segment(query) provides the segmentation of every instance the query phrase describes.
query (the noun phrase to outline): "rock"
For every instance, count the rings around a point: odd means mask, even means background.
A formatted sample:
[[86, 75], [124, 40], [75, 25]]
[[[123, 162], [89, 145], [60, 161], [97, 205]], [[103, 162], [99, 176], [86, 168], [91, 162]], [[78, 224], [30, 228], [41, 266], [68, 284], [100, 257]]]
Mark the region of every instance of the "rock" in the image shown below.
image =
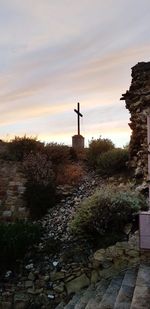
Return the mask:
[[111, 256], [108, 260], [108, 258], [105, 260], [104, 261], [102, 265], [102, 266], [104, 269], [108, 269], [108, 268], [112, 267], [113, 262], [113, 258]]
[[56, 298], [55, 297], [53, 294], [48, 294], [48, 298], [52, 300]]
[[16, 302], [19, 301], [17, 302], [22, 301], [27, 302], [29, 299], [28, 295], [25, 293], [21, 292], [17, 292], [16, 294], [15, 292], [14, 298], [14, 302]]
[[25, 282], [25, 288], [29, 288], [33, 286], [33, 281], [29, 280], [28, 280], [26, 281]]
[[28, 294], [35, 295], [35, 289], [33, 288], [28, 288], [27, 290]]
[[52, 281], [56, 281], [62, 279], [66, 278], [65, 277], [65, 273], [63, 272], [51, 272], [50, 275], [50, 277]]
[[0, 304], [0, 309], [11, 309], [12, 307], [12, 303], [9, 301], [2, 301]]
[[148, 192], [148, 184], [145, 182], [142, 183], [142, 184], [136, 187], [135, 191], [142, 193], [146, 192], [147, 190]]
[[95, 270], [93, 270], [91, 274], [91, 283], [96, 283], [98, 281], [99, 277], [99, 273]]
[[64, 288], [65, 286], [63, 282], [62, 282], [59, 284], [54, 286], [53, 289], [55, 292], [60, 293], [64, 292]]
[[66, 287], [68, 295], [72, 294], [70, 293], [75, 293], [79, 291], [83, 288], [88, 286], [90, 283], [90, 281], [88, 277], [84, 274], [81, 275], [81, 276], [74, 279], [66, 283]]
[[101, 261], [93, 259], [93, 261], [92, 265], [93, 269], [97, 270], [98, 269], [99, 269], [101, 265]]
[[124, 242], [117, 242], [115, 246], [117, 247], [115, 248], [118, 248], [122, 250], [124, 250], [128, 248], [129, 247], [128, 242], [122, 241]]
[[31, 272], [30, 272], [28, 276], [28, 279], [32, 281], [34, 281], [35, 277], [35, 274]]
[[132, 250], [129, 248], [130, 249], [126, 249], [125, 252], [128, 256], [133, 257], [138, 257], [139, 255], [139, 251], [137, 250]]
[[55, 267], [60, 263], [58, 261], [54, 261], [53, 264], [54, 268]]
[[12, 211], [10, 210], [6, 210], [2, 212], [2, 216], [4, 219], [8, 219], [12, 217]]
[[124, 233], [127, 235], [129, 235], [132, 229], [132, 224], [130, 223], [126, 225], [125, 225], [124, 229]]
[[28, 270], [30, 270], [34, 268], [34, 267], [33, 263], [27, 265], [24, 267]]
[[15, 303], [13, 308], [16, 309], [26, 309], [27, 308], [27, 304], [25, 302], [21, 301], [16, 303]]
[[118, 252], [115, 245], [114, 246], [110, 246], [106, 249], [106, 253], [107, 257], [112, 257], [113, 258], [118, 256]]
[[12, 275], [12, 271], [10, 270], [8, 270], [5, 275], [5, 278], [8, 278]]
[[16, 293], [15, 292], [14, 299], [14, 308], [17, 309], [23, 309], [27, 308], [27, 305], [29, 301], [29, 298], [27, 294], [20, 292]]
[[137, 167], [135, 170], [135, 177], [138, 177], [136, 178], [141, 177], [143, 176], [143, 169], [141, 167]]
[[45, 275], [44, 277], [44, 281], [47, 282], [49, 281], [50, 277], [49, 275]]

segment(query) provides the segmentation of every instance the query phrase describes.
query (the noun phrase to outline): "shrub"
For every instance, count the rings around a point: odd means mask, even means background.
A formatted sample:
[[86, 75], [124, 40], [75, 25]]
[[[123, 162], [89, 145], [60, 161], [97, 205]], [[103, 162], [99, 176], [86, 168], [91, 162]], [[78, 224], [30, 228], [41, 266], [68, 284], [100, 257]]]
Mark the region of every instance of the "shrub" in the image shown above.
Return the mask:
[[8, 157], [8, 143], [1, 140], [0, 141], [0, 159], [6, 160], [10, 159]]
[[137, 193], [130, 191], [129, 189], [117, 191], [117, 189], [113, 187], [109, 187], [102, 188], [93, 195], [82, 202], [73, 220], [71, 221], [70, 226], [72, 233], [76, 235], [91, 237], [107, 236], [107, 234], [118, 234], [122, 232], [125, 224], [131, 222], [135, 213], [136, 213], [141, 209], [146, 209], [146, 203], [145, 198], [141, 195]]
[[83, 168], [79, 165], [74, 163], [70, 164], [72, 163], [64, 165], [59, 166], [58, 171], [57, 169], [56, 182], [59, 185], [69, 184], [74, 185], [78, 184], [81, 180], [84, 174]]
[[26, 157], [26, 159], [23, 164], [25, 173], [27, 178], [26, 189], [24, 195], [24, 197], [27, 203], [27, 207], [29, 208], [31, 216], [35, 218], [38, 218], [45, 214], [48, 208], [54, 206], [55, 200], [55, 186], [54, 173], [53, 173], [51, 161], [48, 160], [46, 155], [41, 153], [36, 153], [38, 154], [31, 154]]
[[97, 160], [97, 169], [100, 175], [106, 175], [110, 176], [116, 173], [123, 172], [127, 170], [128, 152], [128, 150], [126, 149], [116, 148], [118, 149], [113, 149], [101, 154]]
[[70, 153], [71, 161], [75, 161], [76, 162], [80, 161], [84, 162], [88, 160], [87, 159], [88, 148], [81, 149], [77, 150], [71, 147], [70, 148]]
[[23, 258], [25, 254], [31, 247], [37, 243], [40, 239], [41, 232], [39, 227], [37, 224], [29, 223], [18, 222], [14, 223], [1, 223], [0, 226], [0, 261], [1, 265], [6, 266], [11, 265], [18, 259], [19, 259]]
[[50, 143], [45, 146], [45, 150], [44, 150], [48, 157], [51, 161], [53, 165], [64, 164], [69, 161], [71, 157], [70, 153], [70, 149], [69, 146], [68, 146], [61, 144], [54, 143]]
[[23, 161], [24, 157], [31, 153], [35, 153], [40, 151], [42, 150], [44, 146], [42, 145], [44, 144], [39, 141], [38, 142], [35, 136], [35, 138], [31, 137], [27, 137], [26, 135], [23, 137], [16, 137], [9, 143], [8, 144], [8, 158], [11, 160], [19, 161]]
[[97, 165], [97, 160], [101, 154], [113, 149], [114, 149], [114, 145], [110, 139], [106, 139], [99, 137], [101, 138], [94, 140], [93, 138], [89, 144], [89, 150], [87, 154], [88, 163], [93, 167], [96, 167]]

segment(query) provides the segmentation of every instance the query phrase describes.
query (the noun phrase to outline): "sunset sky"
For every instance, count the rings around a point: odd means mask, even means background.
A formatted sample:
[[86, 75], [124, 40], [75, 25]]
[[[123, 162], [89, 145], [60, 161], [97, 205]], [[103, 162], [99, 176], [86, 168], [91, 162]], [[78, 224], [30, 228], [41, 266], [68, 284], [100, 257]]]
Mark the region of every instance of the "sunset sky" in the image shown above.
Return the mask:
[[131, 132], [128, 126], [129, 114], [125, 107], [124, 101], [120, 101], [120, 97], [129, 87], [131, 80], [131, 67], [142, 61], [150, 61], [150, 0], [15, 0], [0, 0], [0, 138], [8, 140], [16, 136], [37, 136], [40, 140], [48, 142], [55, 141], [71, 145], [71, 136], [77, 132], [76, 124], [77, 120], [74, 111], [78, 101], [81, 105], [81, 111], [84, 117], [81, 121], [81, 132], [84, 137], [87, 146], [92, 137], [96, 138], [100, 136], [110, 138], [118, 146], [123, 146], [129, 141]]

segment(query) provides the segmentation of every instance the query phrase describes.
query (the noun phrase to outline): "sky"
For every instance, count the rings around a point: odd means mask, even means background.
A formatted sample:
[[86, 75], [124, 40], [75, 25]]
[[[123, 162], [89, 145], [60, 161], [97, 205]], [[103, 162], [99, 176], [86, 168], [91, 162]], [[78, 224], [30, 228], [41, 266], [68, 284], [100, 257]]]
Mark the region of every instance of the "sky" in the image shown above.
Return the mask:
[[77, 134], [77, 119], [74, 109], [79, 101], [82, 116], [81, 123], [81, 133], [85, 138], [86, 146], [92, 138], [109, 138], [119, 147], [126, 145], [130, 139], [131, 132], [128, 125], [130, 116], [125, 107], [125, 102], [120, 100], [121, 95], [129, 88], [131, 81], [131, 68], [138, 62], [150, 60], [150, 0], [38, 0], [0, 0], [0, 138], [8, 141], [16, 136], [36, 136], [39, 140], [47, 142], [56, 142], [71, 145], [73, 135]]

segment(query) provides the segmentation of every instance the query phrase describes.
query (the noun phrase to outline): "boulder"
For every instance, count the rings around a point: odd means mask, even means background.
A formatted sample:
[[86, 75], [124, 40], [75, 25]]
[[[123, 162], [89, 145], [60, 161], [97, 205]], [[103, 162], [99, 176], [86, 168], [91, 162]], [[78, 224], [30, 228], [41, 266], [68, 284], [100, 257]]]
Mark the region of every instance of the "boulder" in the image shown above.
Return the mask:
[[88, 286], [90, 283], [90, 281], [86, 274], [82, 274], [81, 276], [74, 279], [66, 283], [66, 287], [68, 295], [73, 294], [71, 293], [75, 293], [79, 291], [83, 288]]

